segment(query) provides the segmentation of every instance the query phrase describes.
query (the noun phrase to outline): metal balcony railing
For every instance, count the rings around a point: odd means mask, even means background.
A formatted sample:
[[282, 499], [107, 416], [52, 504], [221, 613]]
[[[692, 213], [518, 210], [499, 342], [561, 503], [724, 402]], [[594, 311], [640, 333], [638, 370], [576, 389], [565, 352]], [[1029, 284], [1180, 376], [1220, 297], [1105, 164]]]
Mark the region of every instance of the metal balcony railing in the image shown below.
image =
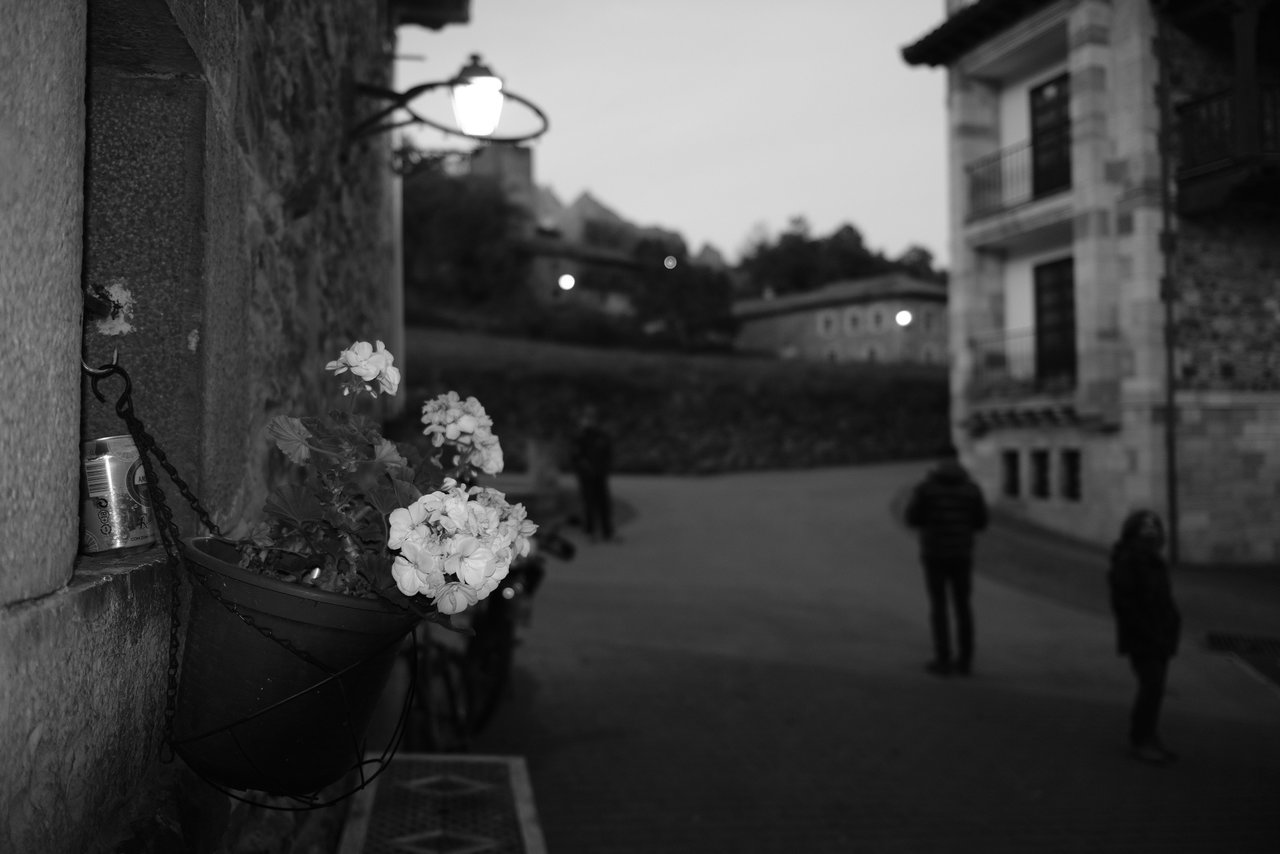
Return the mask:
[[[1186, 171], [1233, 159], [1242, 154], [1237, 123], [1240, 119], [1235, 89], [1227, 89], [1188, 102], [1178, 107], [1180, 168]], [[1280, 86], [1274, 85], [1261, 86], [1256, 110], [1259, 150], [1261, 154], [1280, 155]]]
[[1043, 395], [1068, 394], [1076, 388], [1076, 354], [1074, 344], [1051, 353], [1037, 347], [1035, 329], [1021, 329], [970, 339], [971, 370], [968, 382], [968, 396], [971, 400], [1006, 399]]
[[1031, 142], [1022, 142], [978, 159], [967, 166], [969, 193], [969, 219], [976, 219], [1002, 212], [1041, 198], [1067, 190], [1071, 187], [1069, 152], [1062, 149], [1060, 159], [1050, 163], [1036, 157], [1036, 150]]

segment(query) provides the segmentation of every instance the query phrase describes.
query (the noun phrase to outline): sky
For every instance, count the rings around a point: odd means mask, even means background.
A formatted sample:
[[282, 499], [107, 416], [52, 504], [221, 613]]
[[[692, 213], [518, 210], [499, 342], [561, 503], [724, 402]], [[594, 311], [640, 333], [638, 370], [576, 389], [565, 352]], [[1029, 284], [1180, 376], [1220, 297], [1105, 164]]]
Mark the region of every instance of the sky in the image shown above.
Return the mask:
[[[549, 116], [549, 132], [532, 142], [535, 184], [549, 187], [567, 205], [586, 190], [629, 222], [679, 231], [693, 253], [709, 241], [732, 263], [761, 227], [772, 240], [797, 216], [806, 217], [813, 237], [825, 237], [847, 222], [860, 230], [867, 246], [894, 258], [914, 243], [931, 251], [938, 266], [948, 266], [945, 71], [906, 65], [899, 51], [943, 21], [945, 0], [570, 0], [471, 0], [471, 23], [433, 30], [407, 25], [399, 30], [395, 86], [402, 91], [417, 83], [451, 78], [477, 52], [511, 90], [536, 104]], [[423, 147], [464, 148], [468, 141], [417, 125], [413, 137]], [[447, 98], [421, 102], [421, 112], [442, 123], [451, 123]], [[534, 126], [530, 115], [517, 107], [499, 131], [512, 134]]]

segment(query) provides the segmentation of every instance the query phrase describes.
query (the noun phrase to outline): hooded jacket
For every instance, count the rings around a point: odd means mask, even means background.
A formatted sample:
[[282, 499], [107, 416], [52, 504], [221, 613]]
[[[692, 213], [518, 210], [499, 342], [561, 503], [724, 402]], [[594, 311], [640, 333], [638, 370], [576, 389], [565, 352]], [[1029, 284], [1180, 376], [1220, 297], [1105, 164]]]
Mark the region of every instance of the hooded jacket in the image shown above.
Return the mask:
[[980, 488], [956, 460], [944, 460], [927, 475], [924, 481], [915, 488], [905, 510], [905, 523], [918, 531], [921, 557], [926, 560], [939, 559], [967, 559], [973, 556], [975, 534], [986, 528], [988, 521], [987, 505]]
[[1107, 578], [1112, 609], [1116, 619], [1117, 653], [1138, 658], [1170, 657], [1176, 654], [1180, 640], [1181, 615], [1174, 601], [1168, 566], [1160, 554], [1137, 543], [1123, 541], [1114, 546]]

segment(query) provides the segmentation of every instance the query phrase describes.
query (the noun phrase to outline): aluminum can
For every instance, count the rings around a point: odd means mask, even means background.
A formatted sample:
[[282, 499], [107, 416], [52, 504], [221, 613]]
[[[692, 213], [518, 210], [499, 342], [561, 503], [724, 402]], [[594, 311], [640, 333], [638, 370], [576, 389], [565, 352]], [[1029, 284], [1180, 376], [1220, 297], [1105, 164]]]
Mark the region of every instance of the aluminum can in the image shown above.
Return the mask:
[[144, 464], [137, 447], [130, 435], [105, 437], [84, 442], [82, 448], [82, 524], [81, 551], [87, 554], [146, 546], [156, 543]]

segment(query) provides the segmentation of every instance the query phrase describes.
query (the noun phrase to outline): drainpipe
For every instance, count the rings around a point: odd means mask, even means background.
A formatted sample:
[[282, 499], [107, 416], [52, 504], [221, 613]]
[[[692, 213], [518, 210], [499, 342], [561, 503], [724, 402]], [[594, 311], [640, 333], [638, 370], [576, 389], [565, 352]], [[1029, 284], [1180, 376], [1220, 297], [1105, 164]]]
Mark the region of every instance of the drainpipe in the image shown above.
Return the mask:
[[1167, 516], [1170, 565], [1177, 566], [1180, 552], [1177, 456], [1176, 350], [1175, 315], [1176, 283], [1174, 274], [1176, 261], [1176, 237], [1174, 231], [1172, 172], [1172, 142], [1173, 118], [1170, 87], [1168, 25], [1158, 0], [1152, 6], [1157, 26], [1155, 53], [1157, 65], [1157, 91], [1160, 127], [1158, 137], [1161, 190], [1161, 229], [1159, 241], [1164, 270], [1160, 280], [1160, 298], [1163, 304], [1165, 396], [1164, 436], [1165, 442]]

